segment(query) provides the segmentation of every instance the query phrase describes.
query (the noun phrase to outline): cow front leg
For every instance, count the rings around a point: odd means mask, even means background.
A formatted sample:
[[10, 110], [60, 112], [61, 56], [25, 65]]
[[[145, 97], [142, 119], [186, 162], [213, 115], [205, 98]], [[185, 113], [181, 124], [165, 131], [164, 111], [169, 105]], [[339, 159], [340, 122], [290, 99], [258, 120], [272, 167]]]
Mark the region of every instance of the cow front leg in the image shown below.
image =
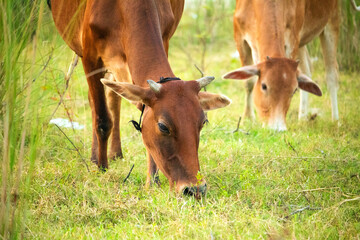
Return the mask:
[[147, 175], [146, 186], [147, 188], [153, 185], [154, 183], [159, 186], [161, 185], [158, 173], [159, 169], [153, 159], [152, 157], [148, 152], [147, 157], [148, 168]]
[[[251, 121], [255, 120], [254, 108], [253, 103], [253, 89], [257, 78], [256, 77], [252, 77], [246, 81], [245, 86], [246, 93], [245, 98], [245, 108], [243, 114], [239, 118], [237, 128], [234, 132], [238, 131], [240, 122], [244, 123], [245, 118]], [[253, 64], [253, 60], [252, 51], [250, 47], [245, 40], [239, 37], [240, 38], [234, 38], [236, 39], [237, 47], [242, 65], [243, 66], [251, 65]], [[254, 52], [254, 58], [256, 54]]]
[[[299, 66], [302, 72], [310, 78], [312, 77], [311, 70], [311, 64], [309, 54], [306, 46], [299, 48], [299, 57], [300, 61]], [[300, 90], [300, 102], [298, 118], [300, 120], [304, 120], [307, 118], [308, 114], [309, 102], [308, 104], [309, 94], [307, 91]]]
[[[97, 137], [96, 133], [95, 126], [94, 122], [92, 121], [92, 140], [91, 155], [91, 161], [96, 164], [98, 163], [98, 144]], [[95, 114], [95, 110], [92, 101], [90, 97], [90, 92], [88, 92], [88, 100], [90, 105], [92, 116], [92, 120], [93, 120], [94, 120], [96, 115]]]
[[[121, 101], [121, 97], [111, 90], [107, 90], [107, 97], [109, 109], [111, 113], [113, 125], [113, 128], [111, 132], [110, 139], [111, 139], [110, 143], [110, 147], [109, 158], [112, 159], [119, 158], [123, 158], [122, 148], [121, 148], [120, 127], [120, 121]], [[114, 80], [114, 78], [111, 74], [110, 80]]]
[[248, 119], [252, 121], [256, 120], [255, 119], [254, 109], [253, 102], [253, 89], [257, 78], [256, 77], [252, 77], [246, 81], [245, 89], [246, 89], [245, 103], [245, 107], [243, 115], [244, 119]]
[[[111, 113], [114, 126], [110, 138], [111, 140], [110, 145], [110, 149], [109, 158], [114, 159], [118, 157], [123, 159], [122, 147], [121, 142], [120, 125], [121, 103], [121, 98], [118, 94], [113, 91], [109, 89], [107, 92], [107, 97], [108, 101], [109, 109]], [[116, 65], [116, 68], [112, 69], [112, 73], [109, 77], [109, 80], [131, 83], [131, 78], [129, 70], [127, 65], [121, 58], [116, 61], [121, 64]], [[107, 65], [112, 65], [110, 61]]]
[[[100, 80], [104, 75], [103, 73], [91, 74], [92, 72], [98, 70], [104, 66], [100, 60], [95, 63], [92, 61], [84, 57], [82, 60], [85, 72], [88, 75], [87, 80], [89, 88], [89, 99], [90, 105], [92, 109], [92, 118], [93, 132], [96, 136], [96, 141], [93, 133], [92, 155], [92, 159], [97, 157], [98, 162], [97, 162], [99, 169], [104, 171], [108, 168], [107, 151], [107, 143], [112, 127], [112, 123], [110, 115], [107, 107], [105, 94], [104, 87]], [[96, 155], [96, 147], [98, 151]]]

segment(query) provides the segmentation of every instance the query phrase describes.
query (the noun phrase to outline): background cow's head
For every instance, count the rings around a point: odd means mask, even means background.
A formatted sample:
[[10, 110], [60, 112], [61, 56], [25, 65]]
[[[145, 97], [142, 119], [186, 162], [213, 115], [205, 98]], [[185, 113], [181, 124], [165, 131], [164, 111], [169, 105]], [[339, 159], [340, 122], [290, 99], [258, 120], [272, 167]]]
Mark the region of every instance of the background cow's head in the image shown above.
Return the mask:
[[195, 81], [171, 81], [160, 84], [148, 79], [149, 88], [144, 88], [131, 84], [115, 82], [102, 79], [103, 83], [121, 96], [133, 102], [139, 102], [146, 105], [143, 118], [142, 133], [142, 138], [147, 150], [159, 168], [169, 180], [171, 188], [176, 182], [176, 191], [195, 195], [200, 190], [203, 194], [206, 190], [206, 184], [204, 179], [200, 180], [196, 177], [200, 169], [198, 157], [198, 149], [200, 132], [207, 119], [203, 111], [207, 111], [228, 106], [231, 101], [226, 96], [205, 92], [200, 92], [200, 89], [210, 83], [215, 78], [211, 77], [205, 77]]
[[310, 78], [305, 75], [300, 73], [298, 69], [298, 62], [285, 58], [267, 58], [267, 60], [256, 65], [246, 66], [230, 72], [223, 76], [224, 79], [234, 79], [245, 80], [254, 76], [259, 76], [254, 86], [254, 101], [257, 112], [262, 120], [272, 129], [282, 131], [286, 130], [286, 114], [289, 108], [292, 96], [293, 96], [297, 88], [314, 94], [318, 96], [323, 95], [317, 84], [313, 82]]

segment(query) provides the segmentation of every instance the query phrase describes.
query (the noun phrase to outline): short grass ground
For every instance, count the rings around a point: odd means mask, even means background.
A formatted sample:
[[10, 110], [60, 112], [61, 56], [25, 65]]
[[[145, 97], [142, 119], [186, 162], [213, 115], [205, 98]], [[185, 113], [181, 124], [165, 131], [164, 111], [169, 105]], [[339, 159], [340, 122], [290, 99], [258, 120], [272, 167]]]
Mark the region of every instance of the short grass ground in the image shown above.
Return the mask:
[[[65, 97], [65, 106], [60, 107], [54, 117], [69, 118], [86, 126], [84, 130], [62, 129], [76, 146], [90, 168], [88, 173], [79, 154], [61, 132], [53, 125], [44, 126], [43, 138], [38, 150], [41, 157], [36, 163], [31, 186], [25, 193], [28, 208], [25, 234], [25, 238], [46, 239], [246, 239], [360, 239], [360, 164], [359, 73], [340, 72], [339, 96], [340, 122], [336, 123], [331, 121], [330, 102], [321, 64], [315, 64], [314, 80], [319, 83], [324, 93], [323, 97], [311, 97], [311, 107], [319, 109], [318, 115], [314, 120], [299, 122], [297, 118], [299, 94], [295, 95], [287, 118], [288, 132], [279, 133], [263, 129], [260, 123], [247, 123], [241, 127], [245, 132], [232, 133], [236, 126], [237, 120], [244, 107], [244, 83], [239, 81], [221, 80], [220, 76], [227, 71], [240, 66], [238, 59], [231, 60], [230, 53], [235, 50], [230, 45], [225, 53], [209, 54], [207, 73], [216, 76], [216, 80], [207, 90], [225, 94], [234, 101], [229, 107], [208, 113], [209, 123], [202, 130], [199, 151], [201, 171], [206, 178], [209, 188], [206, 198], [200, 201], [187, 197], [181, 197], [170, 191], [166, 177], [160, 175], [162, 186], [145, 189], [146, 169], [145, 151], [140, 134], [127, 122], [132, 119], [138, 120], [140, 112], [124, 100], [122, 104], [121, 127], [122, 141], [125, 158], [110, 162], [110, 169], [105, 173], [100, 173], [95, 165], [89, 161], [91, 144], [91, 126], [90, 109], [87, 100], [87, 87], [81, 64], [76, 69]], [[38, 105], [49, 110], [48, 118], [59, 101], [59, 94], [64, 88], [62, 71], [66, 70], [72, 56], [65, 44], [58, 44], [38, 90], [48, 92]], [[198, 74], [190, 64], [186, 64], [186, 56], [174, 47], [169, 56], [176, 75], [184, 79], [195, 78]], [[127, 181], [123, 182], [133, 164], [134, 168]]]
[[[241, 128], [246, 132], [231, 133], [236, 127], [237, 120], [244, 107], [244, 83], [240, 81], [222, 80], [221, 75], [230, 70], [240, 67], [238, 59], [230, 57], [236, 48], [232, 40], [226, 41], [224, 45], [209, 48], [206, 58], [206, 74], [215, 76], [217, 80], [208, 87], [208, 91], [225, 94], [234, 101], [229, 107], [208, 113], [209, 123], [202, 130], [199, 151], [201, 172], [206, 178], [209, 188], [206, 198], [200, 201], [187, 197], [178, 196], [169, 190], [167, 179], [160, 174], [162, 186], [145, 189], [146, 169], [146, 157], [141, 135], [127, 122], [132, 119], [138, 120], [140, 113], [135, 107], [124, 100], [122, 104], [121, 127], [122, 142], [125, 158], [110, 162], [110, 169], [105, 173], [100, 173], [95, 165], [90, 162], [91, 140], [91, 116], [87, 96], [87, 86], [81, 63], [76, 69], [64, 98], [64, 102], [56, 112], [54, 118], [69, 118], [86, 126], [83, 130], [62, 129], [78, 149], [78, 152], [56, 126], [47, 124], [65, 88], [64, 76], [73, 54], [55, 32], [52, 24], [45, 24], [45, 28], [52, 29], [55, 40], [51, 42], [43, 41], [38, 44], [38, 68], [39, 72], [53, 49], [52, 56], [47, 68], [36, 80], [33, 86], [39, 97], [31, 104], [41, 109], [38, 122], [45, 122], [40, 135], [37, 160], [29, 189], [21, 189], [21, 198], [26, 210], [24, 237], [28, 239], [265, 239], [360, 239], [360, 106], [359, 102], [360, 72], [340, 72], [339, 93], [340, 122], [331, 122], [330, 102], [321, 59], [314, 63], [313, 79], [319, 84], [324, 93], [323, 97], [310, 96], [310, 108], [317, 108], [317, 118], [302, 122], [297, 121], [299, 93], [295, 94], [287, 118], [288, 132], [279, 133], [264, 129], [259, 122], [244, 124]], [[190, 80], [200, 76], [187, 54], [173, 44], [169, 57], [175, 73], [180, 78]], [[187, 46], [193, 59], [198, 60], [202, 52], [196, 46]], [[133, 164], [134, 168], [126, 182], [123, 182]], [[174, 41], [181, 41], [181, 36], [175, 35]], [[90, 167], [88, 173], [83, 158]], [[25, 172], [30, 167], [26, 163]]]

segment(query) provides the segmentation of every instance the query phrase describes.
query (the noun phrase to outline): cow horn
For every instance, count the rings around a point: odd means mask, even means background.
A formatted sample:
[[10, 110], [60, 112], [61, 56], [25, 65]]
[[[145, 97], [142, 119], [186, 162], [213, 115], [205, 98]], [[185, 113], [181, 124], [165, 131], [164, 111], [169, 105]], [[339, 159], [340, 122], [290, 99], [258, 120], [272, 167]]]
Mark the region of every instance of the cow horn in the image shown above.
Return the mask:
[[155, 92], [155, 93], [159, 93], [162, 86], [161, 84], [157, 83], [152, 80], [147, 80], [147, 82], [149, 85], [151, 90]]
[[360, 6], [357, 6], [355, 2], [355, 0], [351, 0], [352, 5], [354, 9], [354, 10], [359, 11], [360, 11]]
[[208, 76], [201, 78], [197, 80], [196, 80], [199, 84], [200, 88], [202, 88], [206, 86], [215, 79], [213, 76]]

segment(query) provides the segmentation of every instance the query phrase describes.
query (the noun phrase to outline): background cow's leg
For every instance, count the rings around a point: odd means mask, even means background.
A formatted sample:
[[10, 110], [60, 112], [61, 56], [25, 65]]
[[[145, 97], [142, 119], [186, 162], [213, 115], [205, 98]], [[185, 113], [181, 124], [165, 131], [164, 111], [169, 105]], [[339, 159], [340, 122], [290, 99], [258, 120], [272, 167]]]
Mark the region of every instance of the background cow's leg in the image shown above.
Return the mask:
[[[111, 141], [110, 142], [110, 147], [109, 158], [114, 159], [118, 157], [123, 158], [122, 150], [121, 148], [120, 127], [120, 120], [121, 102], [121, 98], [118, 94], [113, 91], [109, 89], [107, 92], [107, 101], [112, 118], [113, 126], [110, 137]], [[111, 75], [107, 79], [115, 81], [114, 77], [115, 76]]]
[[321, 43], [325, 65], [327, 85], [331, 100], [332, 110], [332, 120], [338, 120], [339, 116], [337, 99], [338, 81], [338, 66], [336, 56], [338, 36], [339, 28], [338, 21], [332, 20], [325, 28], [323, 32], [320, 36]]
[[245, 107], [243, 115], [244, 119], [248, 119], [254, 122], [255, 118], [253, 103], [253, 88], [255, 84], [257, 78], [255, 77], [253, 77], [249, 79], [246, 82], [245, 89], [246, 87]]
[[[106, 98], [103, 84], [99, 80], [105, 75], [102, 73], [96, 73], [98, 74], [90, 75], [87, 79], [89, 89], [90, 107], [91, 105], [93, 116], [92, 122], [93, 124], [93, 130], [96, 134], [97, 141], [98, 145], [98, 167], [103, 170], [108, 169], [107, 152], [107, 141], [111, 131], [112, 127], [112, 123], [106, 102]], [[84, 56], [82, 59], [84, 69], [86, 74], [91, 74], [91, 72], [99, 69], [103, 67], [101, 60], [94, 62]], [[93, 148], [97, 145], [93, 143]]]
[[160, 182], [158, 174], [158, 170], [159, 170], [156, 164], [150, 154], [149, 153], [147, 154], [148, 170], [146, 183], [146, 187], [148, 187], [155, 183], [159, 186], [160, 186]]
[[[246, 82], [245, 87], [246, 91], [245, 102], [245, 107], [243, 115], [243, 120], [248, 119], [252, 121], [255, 119], [254, 109], [253, 104], [253, 88], [256, 81], [257, 77], [253, 77], [245, 81]], [[242, 66], [251, 65], [253, 64], [252, 53], [251, 49], [248, 44], [244, 41], [242, 41], [237, 47], [238, 49]]]
[[[311, 73], [311, 63], [308, 51], [306, 46], [304, 46], [299, 49], [299, 57], [300, 61], [299, 66], [302, 72], [310, 78], [311, 78], [312, 74]], [[308, 101], [309, 95], [309, 93], [305, 91], [301, 90], [300, 91], [300, 101], [299, 112], [298, 116], [299, 120], [304, 120], [307, 118], [309, 105]]]

